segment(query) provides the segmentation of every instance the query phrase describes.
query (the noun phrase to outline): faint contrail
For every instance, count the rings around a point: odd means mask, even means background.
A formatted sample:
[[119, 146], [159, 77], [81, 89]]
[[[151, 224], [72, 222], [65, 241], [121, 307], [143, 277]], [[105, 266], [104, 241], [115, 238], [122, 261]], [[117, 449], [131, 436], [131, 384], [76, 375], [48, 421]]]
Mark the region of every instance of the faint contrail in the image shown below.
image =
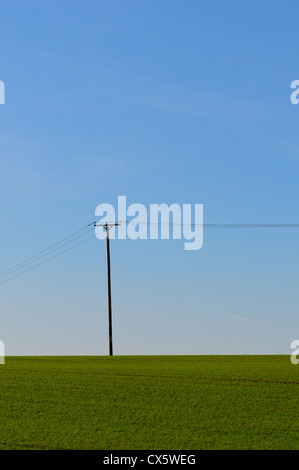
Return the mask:
[[[244, 318], [230, 313], [223, 310], [223, 309], [216, 307], [217, 310], [227, 315], [240, 321], [242, 321], [248, 324], [257, 328], [262, 328], [261, 326], [248, 320]], [[189, 296], [183, 295], [183, 297], [191, 301], [200, 305], [202, 305], [198, 300], [193, 298]]]
[[244, 322], [255, 327], [260, 328], [261, 328], [261, 326], [254, 323], [246, 319], [236, 315], [232, 314], [227, 314], [230, 316], [234, 318]]

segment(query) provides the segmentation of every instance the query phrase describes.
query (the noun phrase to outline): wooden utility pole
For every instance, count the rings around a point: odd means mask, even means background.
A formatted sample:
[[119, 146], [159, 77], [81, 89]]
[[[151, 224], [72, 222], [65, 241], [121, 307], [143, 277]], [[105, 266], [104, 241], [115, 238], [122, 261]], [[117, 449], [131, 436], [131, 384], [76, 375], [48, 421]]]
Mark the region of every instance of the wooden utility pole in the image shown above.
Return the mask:
[[109, 351], [109, 355], [113, 357], [113, 348], [112, 327], [112, 311], [111, 290], [111, 280], [110, 259], [110, 242], [109, 233], [110, 225], [109, 227], [107, 222], [105, 226], [106, 234], [106, 240], [107, 262], [107, 290], [108, 298], [107, 296], [108, 304], [108, 331]]
[[108, 333], [109, 355], [113, 357], [113, 346], [112, 323], [112, 309], [111, 286], [111, 279], [110, 256], [110, 242], [109, 231], [112, 227], [120, 225], [120, 222], [114, 223], [110, 223], [106, 222], [105, 224], [98, 224], [94, 223], [94, 227], [102, 226], [106, 232], [106, 242], [107, 264], [107, 292], [108, 314]]

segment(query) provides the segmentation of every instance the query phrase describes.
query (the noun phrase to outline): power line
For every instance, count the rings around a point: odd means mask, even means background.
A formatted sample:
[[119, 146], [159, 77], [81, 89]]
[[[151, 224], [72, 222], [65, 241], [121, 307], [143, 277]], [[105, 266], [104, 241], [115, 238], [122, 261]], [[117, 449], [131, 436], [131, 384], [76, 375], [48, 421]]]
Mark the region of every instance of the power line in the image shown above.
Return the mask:
[[202, 224], [203, 227], [212, 228], [239, 228], [243, 229], [252, 228], [299, 228], [299, 224], [227, 224], [221, 223], [223, 224]]
[[[249, 224], [227, 223], [204, 223], [200, 224], [190, 223], [177, 223], [169, 221], [170, 222], [160, 222], [162, 221], [154, 222], [137, 222], [137, 224], [142, 225], [149, 225], [161, 226], [165, 225], [169, 226], [188, 227], [194, 227], [217, 228], [234, 228], [239, 229], [260, 228], [299, 228], [299, 223], [287, 224], [289, 223], [267, 223]], [[130, 221], [126, 220], [117, 222], [117, 224], [111, 221], [106, 221], [111, 225], [115, 225], [128, 224], [132, 221], [134, 221], [134, 218]], [[105, 228], [106, 222], [99, 223], [94, 222], [94, 226], [97, 227], [101, 226]]]
[[[86, 230], [90, 226], [98, 227], [96, 226], [101, 226], [105, 227], [106, 223], [100, 223], [92, 222], [52, 245], [6, 270], [0, 273], [0, 279], [9, 276], [42, 259], [59, 250], [90, 232], [94, 229]], [[187, 224], [170, 222], [168, 223], [159, 221], [157, 222], [139, 222], [139, 224], [160, 226], [167, 225], [171, 227], [179, 226], [184, 227], [201, 227], [219, 229], [260, 229], [299, 228], [299, 224], [289, 224], [277, 223], [267, 224], [263, 223], [257, 224], [244, 224], [222, 223], [207, 223], [197, 224], [193, 223]], [[85, 240], [56, 255], [49, 258], [44, 261], [1, 282], [0, 281], [0, 286], [5, 283], [18, 277], [36, 268], [61, 255], [90, 239], [94, 237], [92, 236]], [[129, 221], [116, 222], [118, 223], [106, 222], [110, 225], [120, 225], [124, 223], [128, 225]], [[74, 236], [83, 231], [85, 232], [76, 237]]]
[[[36, 262], [43, 258], [44, 258], [50, 255], [50, 254], [59, 250], [65, 246], [72, 243], [76, 240], [84, 236], [92, 231], [93, 231], [93, 227], [92, 229], [88, 230], [82, 234], [74, 238], [52, 250], [48, 251], [44, 250], [40, 253], [45, 253], [38, 257], [38, 253], [35, 257], [28, 258], [32, 260], [31, 261], [20, 263], [13, 268], [6, 270], [4, 273], [0, 274], [0, 279], [9, 276], [15, 272], [26, 267], [27, 266]], [[54, 246], [58, 244], [58, 243], [54, 245]], [[69, 238], [71, 237], [66, 237]]]
[[[21, 270], [24, 266], [25, 268], [24, 264], [27, 265], [32, 263], [26, 263], [41, 255], [47, 252], [56, 246], [60, 245], [62, 243], [67, 240], [68, 240], [84, 230], [90, 226], [94, 224], [92, 223], [91, 223], [68, 236], [45, 249], [26, 259], [0, 273], [0, 278], [5, 276], [5, 274], [10, 275], [15, 269], [16, 268], [20, 267]], [[71, 241], [67, 243], [70, 243], [74, 240], [71, 240]], [[60, 248], [56, 248], [58, 249], [52, 251], [55, 251]]]
[[86, 239], [67, 249], [62, 252], [57, 254], [46, 260], [26, 270], [19, 273], [12, 277], [5, 280], [0, 283], [0, 286], [28, 272], [33, 270], [50, 261], [73, 249], [82, 244], [95, 237], [94, 236], [93, 234], [91, 237], [89, 237]]
[[[217, 228], [238, 228], [242, 229], [259, 228], [299, 228], [299, 224], [237, 224], [215, 223], [207, 223], [197, 224], [193, 223], [187, 224], [182, 223], [164, 222], [138, 222], [138, 224], [147, 225], [163, 226], [164, 225], [170, 226], [187, 227], [194, 227]], [[130, 223], [127, 220], [126, 223]]]

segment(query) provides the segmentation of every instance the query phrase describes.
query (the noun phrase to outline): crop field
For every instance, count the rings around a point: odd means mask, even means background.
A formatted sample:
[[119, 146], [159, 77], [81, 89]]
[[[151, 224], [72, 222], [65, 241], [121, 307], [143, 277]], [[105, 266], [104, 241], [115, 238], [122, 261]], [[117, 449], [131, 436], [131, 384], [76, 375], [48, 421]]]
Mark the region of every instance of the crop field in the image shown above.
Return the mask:
[[299, 449], [299, 367], [291, 364], [289, 356], [129, 356], [99, 357], [53, 356], [49, 357], [7, 357], [5, 365], [0, 365], [0, 405], [1, 409], [0, 432], [0, 449], [82, 449], [129, 450], [142, 449], [146, 450], [241, 449]]

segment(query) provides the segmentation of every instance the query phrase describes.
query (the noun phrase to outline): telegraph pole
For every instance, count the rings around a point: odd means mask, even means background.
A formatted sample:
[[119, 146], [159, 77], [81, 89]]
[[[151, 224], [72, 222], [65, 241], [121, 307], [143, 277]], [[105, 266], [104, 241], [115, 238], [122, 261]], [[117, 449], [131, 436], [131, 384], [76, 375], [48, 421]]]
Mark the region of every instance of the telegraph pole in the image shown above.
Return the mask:
[[105, 224], [98, 224], [94, 223], [94, 226], [102, 226], [106, 232], [106, 243], [107, 265], [107, 298], [108, 304], [107, 302], [108, 308], [108, 335], [109, 351], [109, 355], [113, 357], [113, 347], [112, 324], [112, 310], [111, 287], [111, 279], [110, 256], [110, 242], [109, 231], [111, 227], [120, 225], [120, 223], [110, 223], [106, 222]]
[[112, 327], [112, 312], [111, 291], [111, 280], [110, 259], [110, 245], [109, 230], [110, 228], [106, 222], [105, 228], [106, 232], [106, 240], [107, 262], [107, 290], [108, 298], [107, 296], [108, 304], [108, 329], [109, 351], [109, 355], [113, 357], [113, 348]]

